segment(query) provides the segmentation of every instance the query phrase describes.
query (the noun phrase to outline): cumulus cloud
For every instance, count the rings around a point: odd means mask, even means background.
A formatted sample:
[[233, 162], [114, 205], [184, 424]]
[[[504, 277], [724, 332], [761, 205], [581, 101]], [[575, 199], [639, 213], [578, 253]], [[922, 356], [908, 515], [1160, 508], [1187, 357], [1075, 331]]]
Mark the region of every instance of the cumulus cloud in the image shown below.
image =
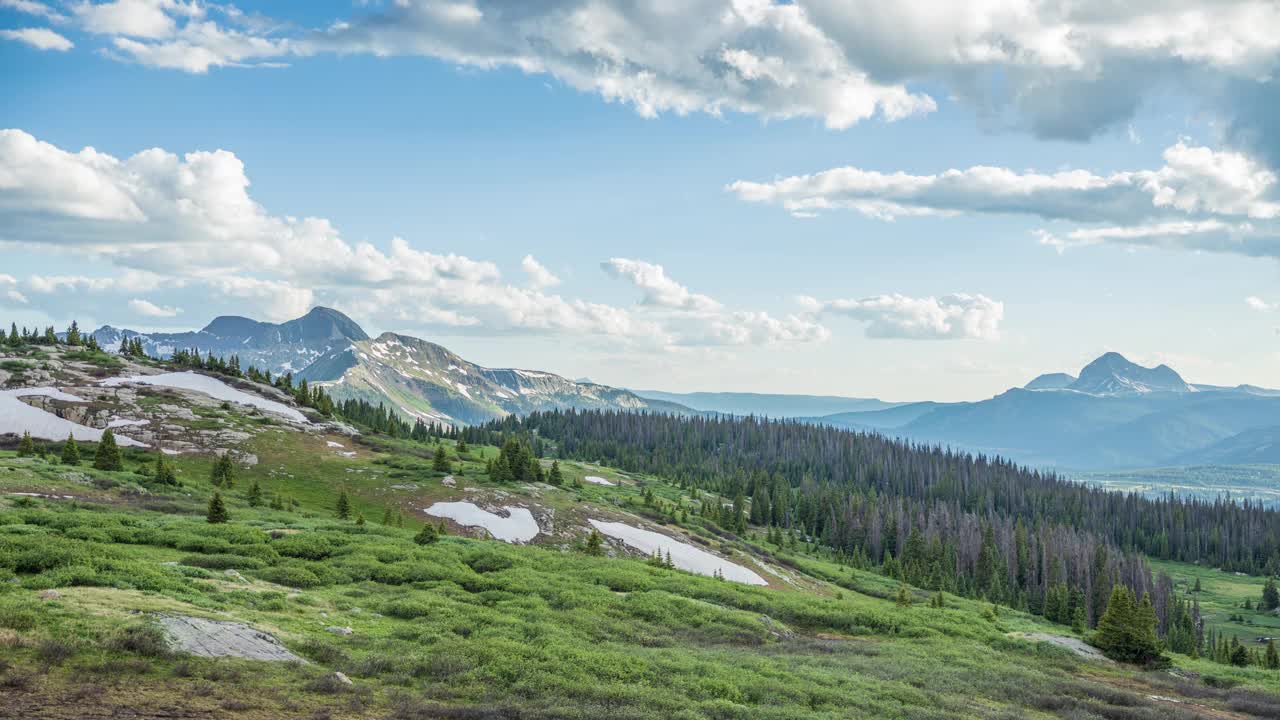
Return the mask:
[[183, 311], [179, 308], [157, 305], [145, 299], [134, 298], [128, 302], [128, 307], [136, 313], [147, 317], [162, 318], [168, 318], [176, 316]]
[[47, 28], [25, 28], [14, 30], [0, 30], [0, 37], [24, 43], [39, 50], [66, 51], [74, 47], [74, 43], [62, 35]]
[[65, 16], [56, 11], [47, 4], [33, 0], [0, 0], [0, 8], [5, 8], [28, 14], [47, 18], [54, 21], [60, 21], [65, 20]]
[[558, 285], [562, 281], [531, 255], [526, 255], [521, 262], [521, 268], [528, 275], [530, 287], [540, 290]]
[[6, 299], [13, 303], [20, 304], [28, 304], [28, 299], [17, 288], [18, 283], [17, 279], [10, 275], [0, 273], [0, 291]]
[[531, 281], [529, 287], [506, 282], [496, 264], [459, 255], [420, 250], [403, 238], [393, 238], [385, 248], [368, 243], [349, 243], [327, 219], [274, 216], [251, 197], [245, 165], [230, 151], [192, 152], [181, 156], [155, 148], [121, 159], [88, 148], [73, 153], [41, 141], [18, 129], [0, 132], [0, 244], [32, 251], [72, 252], [115, 265], [121, 271], [106, 277], [31, 276], [23, 287], [52, 299], [80, 293], [141, 293], [161, 287], [196, 286], [221, 298], [242, 301], [259, 315], [275, 320], [296, 317], [318, 301], [338, 304], [363, 317], [436, 325], [476, 333], [532, 332], [604, 337], [614, 342], [655, 349], [685, 346], [818, 341], [826, 338], [826, 329], [807, 317], [776, 318], [762, 312], [732, 310], [671, 280], [662, 267], [641, 261], [616, 259], [605, 266], [642, 290], [642, 302], [626, 308], [547, 292], [554, 276], [530, 255], [521, 265]]
[[775, 205], [804, 217], [832, 210], [849, 210], [875, 219], [892, 220], [903, 217], [989, 214], [1034, 216], [1060, 225], [1033, 231], [1042, 243], [1060, 249], [1104, 242], [1280, 257], [1280, 184], [1276, 173], [1248, 154], [1191, 145], [1182, 140], [1163, 151], [1164, 164], [1157, 169], [1124, 171], [1101, 175], [1082, 169], [1048, 174], [983, 166], [919, 175], [845, 167], [764, 182], [738, 180], [725, 188], [743, 201]]
[[1261, 312], [1268, 312], [1277, 309], [1280, 305], [1274, 303], [1270, 303], [1256, 296], [1248, 296], [1245, 300], [1246, 305], [1252, 309]]
[[643, 302], [650, 305], [667, 308], [700, 311], [714, 311], [720, 309], [720, 304], [708, 296], [694, 293], [684, 286], [670, 278], [662, 266], [639, 260], [620, 258], [613, 258], [600, 265], [611, 276], [628, 281], [642, 292]]
[[802, 305], [812, 313], [841, 315], [866, 323], [866, 333], [869, 337], [887, 339], [965, 339], [994, 340], [999, 338], [999, 325], [1003, 319], [1004, 309], [1003, 303], [984, 296], [958, 293], [941, 297], [914, 298], [898, 294], [882, 295], [860, 299], [846, 299], [822, 300], [805, 296], [800, 298]]
[[[1232, 84], [1274, 86], [1273, 69], [1280, 52], [1280, 6], [1270, 0], [1142, 0], [1117, 4], [1103, 0], [963, 0], [942, 5], [932, 0], [902, 0], [889, 6], [875, 0], [696, 0], [674, 6], [663, 0], [550, 0], [534, 3], [505, 0], [409, 0], [372, 4], [324, 27], [279, 30], [288, 23], [250, 22], [230, 5], [180, 0], [117, 0], [73, 4], [75, 19], [88, 30], [108, 37], [114, 57], [153, 66], [203, 73], [217, 66], [272, 65], [320, 53], [419, 56], [480, 70], [507, 69], [551, 77], [569, 87], [633, 106], [641, 115], [742, 112], [769, 118], [815, 118], [830, 128], [844, 129], [873, 117], [891, 120], [933, 112], [937, 102], [921, 87], [935, 88], [972, 106], [986, 120], [1028, 129], [1040, 136], [1079, 139], [1125, 125], [1148, 94], [1174, 89], [1247, 126]], [[29, 0], [4, 0], [9, 4], [40, 5]]]

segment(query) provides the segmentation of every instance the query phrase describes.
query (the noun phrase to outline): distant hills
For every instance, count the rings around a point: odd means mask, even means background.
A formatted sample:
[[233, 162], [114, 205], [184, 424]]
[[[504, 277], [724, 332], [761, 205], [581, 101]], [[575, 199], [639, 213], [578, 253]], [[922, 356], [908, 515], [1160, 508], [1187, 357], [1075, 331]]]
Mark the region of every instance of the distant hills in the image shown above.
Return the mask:
[[144, 333], [104, 326], [93, 333], [103, 348], [116, 349], [123, 339], [139, 338], [148, 354], [164, 357], [181, 348], [223, 356], [238, 355], [243, 363], [323, 385], [338, 399], [357, 398], [383, 403], [408, 417], [452, 424], [473, 424], [504, 416], [557, 408], [589, 408], [697, 414], [723, 414], [785, 417], [1002, 456], [1035, 466], [1083, 471], [1180, 465], [1280, 463], [1280, 391], [1248, 385], [1222, 386], [1192, 384], [1167, 365], [1143, 367], [1114, 352], [1105, 353], [1075, 374], [1049, 373], [983, 401], [894, 403], [872, 398], [727, 392], [674, 393], [657, 390], [626, 390], [581, 380], [574, 381], [546, 371], [479, 367], [436, 343], [390, 332], [371, 339], [356, 322], [334, 309], [316, 307], [301, 318], [277, 324], [236, 316], [220, 316], [200, 330], [178, 333]]
[[1089, 363], [1077, 376], [1061, 373], [1041, 375], [1022, 388], [1014, 388], [985, 401], [959, 403], [912, 403], [880, 411], [845, 413], [808, 419], [812, 421], [1000, 455], [1037, 466], [1076, 469], [1130, 468], [1188, 464], [1238, 464], [1280, 461], [1280, 393], [1247, 385], [1233, 387], [1192, 385], [1166, 364], [1147, 369], [1112, 351]]
[[237, 316], [220, 316], [198, 331], [175, 333], [145, 333], [105, 326], [92, 333], [101, 345], [114, 351], [124, 339], [138, 338], [149, 355], [165, 358], [177, 350], [192, 349], [222, 357], [238, 355], [243, 367], [254, 366], [277, 375], [292, 372], [296, 379], [323, 385], [335, 399], [360, 398], [375, 403], [380, 402], [407, 417], [454, 425], [478, 423], [505, 416], [555, 408], [588, 408], [689, 413], [689, 408], [656, 399], [646, 399], [626, 390], [585, 382], [575, 382], [549, 372], [531, 370], [486, 368], [470, 362], [439, 345], [409, 336], [386, 333], [371, 339], [355, 321], [335, 310], [318, 306], [302, 317], [276, 325]]
[[700, 411], [738, 415], [750, 415], [774, 417], [800, 417], [860, 411], [874, 411], [895, 407], [902, 403], [892, 403], [876, 399], [843, 397], [839, 396], [775, 394], [729, 392], [704, 392], [676, 393], [651, 390], [632, 390], [635, 394], [643, 398], [674, 403]]

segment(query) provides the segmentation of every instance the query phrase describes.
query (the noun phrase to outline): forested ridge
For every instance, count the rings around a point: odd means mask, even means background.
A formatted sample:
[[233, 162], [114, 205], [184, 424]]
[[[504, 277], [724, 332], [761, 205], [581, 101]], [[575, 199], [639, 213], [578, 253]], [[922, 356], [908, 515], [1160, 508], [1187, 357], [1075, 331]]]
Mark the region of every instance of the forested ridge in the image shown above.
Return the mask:
[[498, 436], [522, 437], [534, 448], [553, 447], [558, 457], [590, 461], [659, 477], [714, 493], [722, 499], [693, 509], [731, 531], [745, 531], [749, 525], [767, 528], [770, 541], [786, 536], [829, 548], [853, 565], [878, 567], [920, 587], [946, 590], [1021, 607], [1065, 623], [1097, 623], [1116, 584], [1129, 586], [1139, 598], [1148, 594], [1158, 617], [1160, 637], [1184, 653], [1205, 642], [1194, 598], [1178, 598], [1169, 577], [1152, 575], [1144, 555], [1256, 574], [1275, 572], [1280, 565], [1280, 513], [1253, 504], [1168, 497], [1153, 499], [1089, 487], [996, 458], [793, 421], [746, 417], [682, 417], [645, 413], [561, 410], [508, 418], [462, 432], [470, 441], [498, 443]]

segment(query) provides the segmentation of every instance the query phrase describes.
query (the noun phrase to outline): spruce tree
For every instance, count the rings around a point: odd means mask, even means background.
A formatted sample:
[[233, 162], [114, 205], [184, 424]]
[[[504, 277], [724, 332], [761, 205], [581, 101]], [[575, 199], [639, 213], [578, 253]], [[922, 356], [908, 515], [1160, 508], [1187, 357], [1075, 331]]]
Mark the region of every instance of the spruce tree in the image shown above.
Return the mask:
[[121, 470], [123, 466], [120, 452], [112, 432], [109, 428], [104, 430], [96, 450], [93, 468], [98, 470], [115, 471]]
[[896, 604], [900, 607], [910, 607], [912, 603], [912, 599], [911, 594], [906, 585], [904, 584], [899, 586], [895, 600]]
[[1258, 606], [1259, 609], [1265, 611], [1273, 611], [1280, 607], [1280, 591], [1278, 591], [1276, 582], [1273, 577], [1268, 577], [1262, 593], [1262, 598]]
[[62, 449], [61, 458], [62, 464], [75, 466], [79, 465], [81, 460], [78, 446], [74, 438], [73, 434], [69, 433], [68, 438]]
[[210, 481], [216, 487], [231, 489], [234, 484], [235, 466], [228, 453], [224, 453], [216, 458], [210, 473]]
[[1264, 660], [1264, 666], [1268, 669], [1275, 670], [1280, 668], [1280, 656], [1277, 652], [1274, 640], [1269, 640], [1265, 653]]
[[1115, 584], [1106, 609], [1099, 621], [1092, 642], [1109, 657], [1117, 661], [1141, 664], [1155, 660], [1160, 656], [1155, 630], [1155, 613], [1149, 598], [1145, 595], [1141, 604], [1137, 602], [1132, 591], [1120, 584]]
[[365, 517], [362, 512], [358, 512], [356, 517], [355, 524], [358, 527], [363, 527], [366, 523]]
[[585, 548], [586, 554], [593, 556], [601, 556], [604, 554], [603, 545], [603, 538], [597, 529], [593, 528], [587, 540]]
[[250, 507], [256, 507], [262, 504], [262, 491], [259, 482], [255, 478], [250, 487], [246, 496], [246, 499]]
[[436, 448], [433, 459], [433, 469], [437, 472], [442, 472], [449, 473], [450, 467], [443, 444], [439, 444]]
[[215, 491], [210, 500], [208, 505], [207, 516], [207, 523], [216, 524], [226, 523], [229, 519], [229, 515], [221, 495]]
[[390, 506], [385, 506], [383, 514], [381, 524], [384, 526], [390, 527], [394, 520], [392, 512]]
[[19, 457], [28, 457], [34, 455], [36, 451], [32, 437], [29, 431], [24, 431], [17, 449], [17, 453]]
[[163, 451], [157, 453], [156, 459], [154, 476], [157, 483], [163, 485], [178, 485], [175, 468], [166, 458]]
[[344, 520], [349, 519], [351, 515], [351, 506], [350, 501], [346, 492], [342, 489], [336, 503], [335, 510], [336, 518]]
[[428, 545], [437, 542], [439, 534], [435, 526], [428, 521], [415, 536], [413, 541], [420, 545]]

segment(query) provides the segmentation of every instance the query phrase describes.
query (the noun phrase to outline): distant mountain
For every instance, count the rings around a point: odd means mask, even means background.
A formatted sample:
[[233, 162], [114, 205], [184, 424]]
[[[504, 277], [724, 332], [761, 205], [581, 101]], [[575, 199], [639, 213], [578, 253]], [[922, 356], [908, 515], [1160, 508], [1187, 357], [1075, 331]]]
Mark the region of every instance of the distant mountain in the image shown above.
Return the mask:
[[419, 417], [428, 422], [475, 424], [512, 414], [526, 414], [533, 411], [565, 408], [639, 410], [688, 413], [690, 409], [673, 403], [642, 398], [629, 391], [592, 383], [575, 382], [549, 372], [515, 369], [492, 369], [473, 364], [438, 344], [394, 333], [384, 333], [376, 338], [355, 342], [349, 347], [321, 357], [297, 376], [325, 387], [335, 399], [362, 398], [374, 403], [381, 401], [411, 417]]
[[1025, 385], [1023, 389], [1032, 390], [1050, 390], [1067, 388], [1077, 381], [1078, 377], [1065, 373], [1047, 373], [1037, 377]]
[[590, 408], [689, 413], [689, 408], [665, 401], [644, 399], [628, 391], [587, 382], [574, 382], [544, 371], [486, 368], [470, 363], [442, 346], [412, 337], [386, 333], [372, 340], [354, 320], [335, 310], [318, 306], [300, 318], [275, 325], [238, 316], [219, 316], [199, 331], [176, 333], [145, 333], [105, 326], [92, 333], [103, 347], [114, 351], [124, 339], [140, 338], [148, 355], [165, 358], [177, 350], [192, 349], [222, 357], [238, 355], [243, 367], [253, 366], [277, 375], [292, 371], [296, 379], [325, 385], [336, 399], [357, 398], [384, 404], [408, 417], [451, 424], [479, 423], [511, 414], [558, 408]]
[[1204, 448], [1179, 456], [1175, 461], [1181, 465], [1194, 465], [1205, 464], [1228, 465], [1280, 464], [1280, 425], [1248, 430], [1231, 436]]
[[1117, 352], [1108, 352], [1087, 365], [1081, 372], [1077, 380], [1065, 388], [1091, 394], [1114, 394], [1160, 392], [1195, 392], [1196, 388], [1187, 383], [1177, 372], [1163, 364], [1153, 368], [1146, 368], [1131, 362]]
[[1080, 470], [1130, 468], [1189, 463], [1257, 463], [1280, 452], [1269, 447], [1265, 428], [1280, 425], [1280, 393], [1253, 386], [1193, 386], [1167, 365], [1146, 369], [1115, 353], [1107, 353], [1087, 365], [1077, 377], [1064, 373], [1043, 374], [1023, 388], [1014, 388], [985, 401], [947, 404], [915, 403], [880, 411], [844, 413], [811, 419], [818, 422], [1003, 456], [1032, 465]]
[[318, 306], [302, 317], [279, 324], [262, 322], [239, 316], [218, 316], [201, 330], [177, 333], [142, 333], [132, 330], [103, 326], [92, 333], [101, 346], [113, 351], [121, 345], [122, 339], [141, 338], [145, 352], [156, 357], [167, 357], [176, 351], [195, 349], [204, 354], [211, 352], [220, 357], [239, 356], [242, 367], [251, 366], [277, 374], [301, 371], [321, 356], [349, 347], [351, 343], [368, 339], [367, 334], [352, 320], [340, 312]]
[[895, 407], [902, 403], [892, 403], [874, 399], [833, 396], [749, 393], [741, 392], [704, 392], [676, 393], [651, 390], [632, 390], [635, 394], [643, 398], [674, 403], [696, 410], [737, 415], [750, 415], [776, 417], [806, 417], [856, 411], [872, 411]]

